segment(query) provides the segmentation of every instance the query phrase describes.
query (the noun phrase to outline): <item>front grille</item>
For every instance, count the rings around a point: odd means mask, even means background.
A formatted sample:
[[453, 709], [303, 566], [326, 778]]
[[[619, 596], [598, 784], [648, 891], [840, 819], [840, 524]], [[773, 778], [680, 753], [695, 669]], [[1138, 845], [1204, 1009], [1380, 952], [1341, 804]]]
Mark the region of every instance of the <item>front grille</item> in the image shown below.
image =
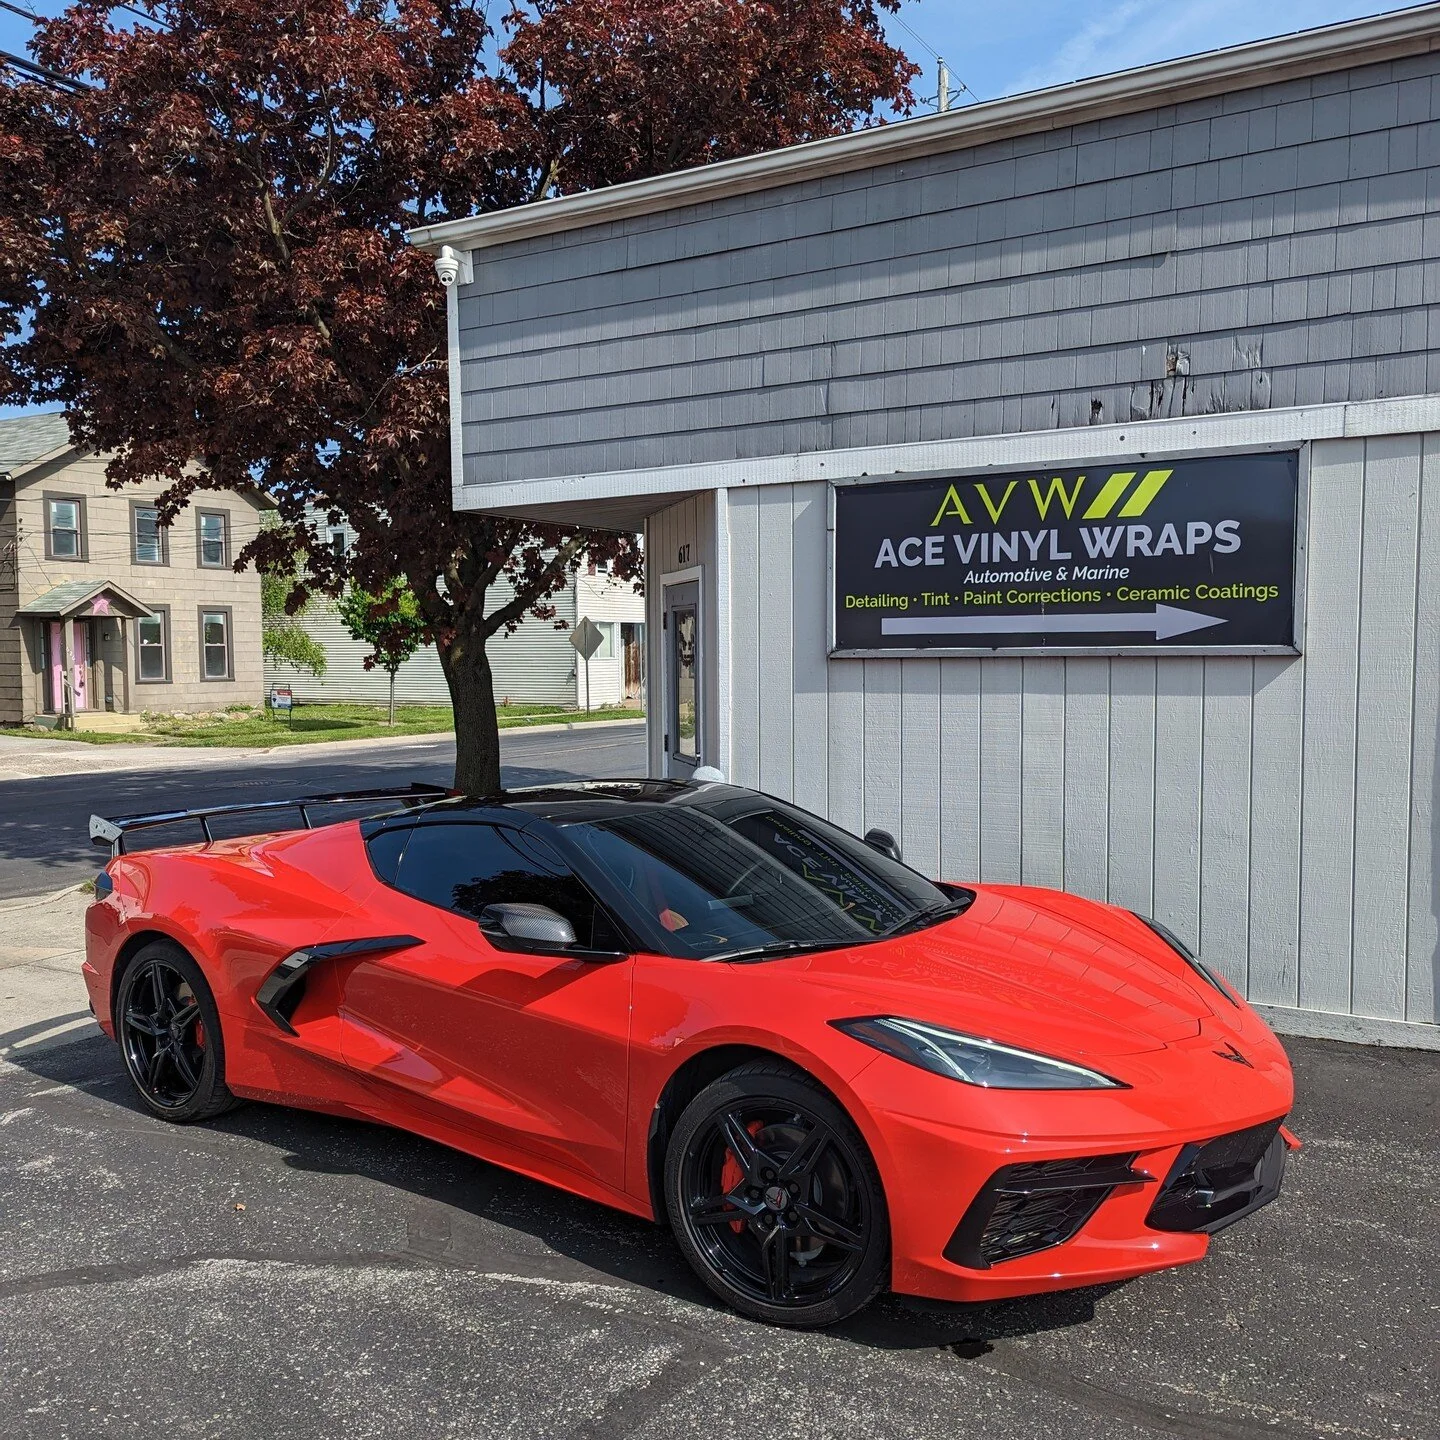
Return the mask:
[[1118, 1185], [1149, 1181], [1154, 1177], [1132, 1170], [1133, 1153], [1015, 1164], [997, 1171], [969, 1207], [944, 1250], [946, 1260], [972, 1268], [984, 1268], [1059, 1245], [1073, 1238]]
[[1286, 1145], [1279, 1133], [1279, 1119], [1183, 1148], [1146, 1218], [1150, 1228], [1166, 1231], [1215, 1233], [1260, 1208], [1278, 1195], [1285, 1167]]

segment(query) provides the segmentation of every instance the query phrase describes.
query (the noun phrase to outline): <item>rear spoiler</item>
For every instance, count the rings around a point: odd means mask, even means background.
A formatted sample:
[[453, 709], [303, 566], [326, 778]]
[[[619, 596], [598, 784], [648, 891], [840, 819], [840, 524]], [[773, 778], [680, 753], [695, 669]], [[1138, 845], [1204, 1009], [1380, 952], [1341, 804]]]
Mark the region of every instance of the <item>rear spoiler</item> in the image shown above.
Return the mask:
[[110, 846], [112, 858], [124, 854], [127, 836], [135, 831], [186, 822], [197, 822], [207, 844], [214, 840], [209, 822], [214, 818], [298, 809], [304, 829], [313, 828], [310, 808], [339, 803], [361, 803], [371, 801], [391, 801], [407, 806], [431, 803], [456, 793], [440, 786], [413, 782], [409, 787], [382, 788], [304, 796], [292, 799], [221, 805], [194, 809], [110, 818], [92, 814], [88, 825], [91, 844]]

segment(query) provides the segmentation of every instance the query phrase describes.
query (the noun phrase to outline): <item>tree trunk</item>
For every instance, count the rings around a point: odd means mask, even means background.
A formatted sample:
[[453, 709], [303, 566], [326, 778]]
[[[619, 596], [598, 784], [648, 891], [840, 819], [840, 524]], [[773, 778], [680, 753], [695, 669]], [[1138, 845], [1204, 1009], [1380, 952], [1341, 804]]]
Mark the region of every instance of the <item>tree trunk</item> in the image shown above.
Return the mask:
[[501, 790], [498, 728], [491, 668], [485, 646], [485, 636], [477, 626], [466, 626], [466, 613], [461, 611], [449, 645], [438, 647], [442, 666], [450, 692], [454, 713], [456, 744], [455, 788], [467, 795], [482, 796], [496, 794]]
[[395, 695], [396, 671], [392, 668], [389, 672], [389, 705], [388, 724], [393, 728], [395, 721]]

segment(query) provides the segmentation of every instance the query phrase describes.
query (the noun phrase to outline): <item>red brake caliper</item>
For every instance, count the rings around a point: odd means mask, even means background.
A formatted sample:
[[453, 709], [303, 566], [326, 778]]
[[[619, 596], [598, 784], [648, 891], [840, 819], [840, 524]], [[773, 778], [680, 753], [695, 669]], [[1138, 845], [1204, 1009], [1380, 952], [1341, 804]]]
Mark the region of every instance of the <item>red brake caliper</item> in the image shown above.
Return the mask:
[[[722, 1193], [727, 1194], [734, 1190], [745, 1178], [744, 1170], [731, 1150], [727, 1148], [720, 1178]], [[757, 1135], [763, 1127], [763, 1123], [757, 1120], [746, 1126], [748, 1133], [753, 1137]], [[742, 1220], [730, 1221], [730, 1227], [737, 1235], [743, 1232], [746, 1222]]]

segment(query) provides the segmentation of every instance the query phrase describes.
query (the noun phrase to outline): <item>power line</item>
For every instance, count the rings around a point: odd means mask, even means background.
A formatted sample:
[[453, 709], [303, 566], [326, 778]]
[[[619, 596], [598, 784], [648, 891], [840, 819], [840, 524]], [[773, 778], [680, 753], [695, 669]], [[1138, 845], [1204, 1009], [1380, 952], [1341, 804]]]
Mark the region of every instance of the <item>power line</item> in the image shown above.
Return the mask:
[[8, 66], [26, 73], [51, 85], [65, 88], [75, 92], [83, 92], [94, 88], [88, 84], [31, 62], [4, 50], [0, 50], [0, 66]]

